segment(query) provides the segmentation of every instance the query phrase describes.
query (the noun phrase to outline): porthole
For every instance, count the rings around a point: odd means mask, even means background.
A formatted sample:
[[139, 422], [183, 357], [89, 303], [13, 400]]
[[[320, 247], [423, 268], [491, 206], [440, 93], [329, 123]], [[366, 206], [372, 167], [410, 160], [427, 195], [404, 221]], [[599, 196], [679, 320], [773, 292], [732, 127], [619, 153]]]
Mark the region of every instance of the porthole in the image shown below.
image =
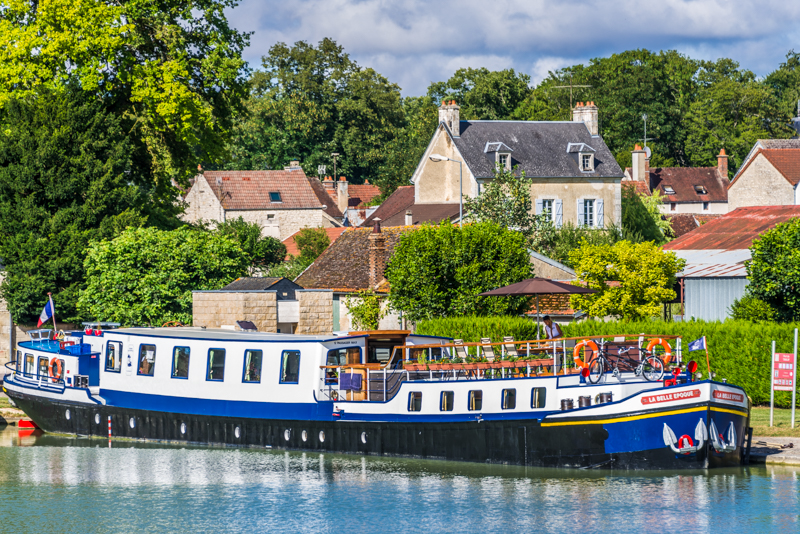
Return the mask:
[[325, 440], [325, 433], [324, 431], [320, 431], [319, 434], [319, 440], [320, 442], [324, 442]]
[[67, 420], [70, 420], [71, 418], [71, 413], [69, 409], [67, 409], [65, 413], [65, 416]]
[[129, 425], [131, 429], [134, 429], [136, 424], [134, 416], [129, 419]]
[[302, 441], [305, 442], [306, 442], [308, 438], [308, 434], [306, 430], [303, 430], [301, 434]]
[[287, 428], [284, 432], [284, 437], [286, 441], [289, 441], [291, 437], [291, 431], [288, 429]]
[[367, 442], [367, 436], [366, 432], [362, 432], [361, 435], [361, 442], [364, 444], [368, 443]]
[[180, 426], [180, 431], [182, 435], [185, 435], [186, 433], [187, 428], [185, 423], [182, 422]]
[[238, 426], [236, 426], [234, 430], [234, 432], [235, 438], [239, 439], [241, 434], [240, 427]]
[[101, 421], [101, 418], [99, 413], [98, 412], [95, 416], [95, 424], [97, 424], [99, 425]]

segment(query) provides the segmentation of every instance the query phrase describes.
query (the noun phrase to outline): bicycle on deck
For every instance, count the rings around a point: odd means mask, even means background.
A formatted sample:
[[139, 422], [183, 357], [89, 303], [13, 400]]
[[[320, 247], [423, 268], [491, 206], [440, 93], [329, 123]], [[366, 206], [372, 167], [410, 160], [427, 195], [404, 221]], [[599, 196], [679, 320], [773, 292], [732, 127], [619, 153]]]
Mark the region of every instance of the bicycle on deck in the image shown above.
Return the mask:
[[634, 372], [635, 376], [642, 376], [648, 381], [658, 381], [663, 378], [665, 367], [663, 360], [657, 356], [641, 348], [641, 352], [645, 357], [640, 360], [631, 356], [630, 351], [638, 347], [620, 347], [619, 352], [612, 363], [607, 352], [601, 349], [597, 351], [598, 353], [588, 364], [588, 379], [591, 384], [597, 384], [609, 369], [615, 378], [619, 378], [622, 371]]

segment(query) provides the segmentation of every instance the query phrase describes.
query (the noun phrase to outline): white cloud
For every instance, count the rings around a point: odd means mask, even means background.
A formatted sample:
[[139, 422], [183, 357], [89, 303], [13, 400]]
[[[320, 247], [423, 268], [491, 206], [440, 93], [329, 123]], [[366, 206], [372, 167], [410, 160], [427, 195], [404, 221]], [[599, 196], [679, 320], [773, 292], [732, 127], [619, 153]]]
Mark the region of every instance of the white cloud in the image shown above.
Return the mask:
[[334, 39], [362, 65], [371, 66], [401, 86], [404, 94], [423, 94], [431, 81], [446, 79], [459, 67], [515, 68], [540, 81], [550, 70], [633, 48], [674, 49], [705, 59], [731, 57], [762, 76], [774, 69], [797, 40], [796, 28], [800, 19], [800, 3], [771, 0], [740, 0], [736, 3], [719, 0], [663, 0], [659, 2], [588, 0], [571, 1], [543, 0], [443, 0], [435, 3], [418, 0], [294, 0], [290, 3], [267, 0], [246, 0], [228, 14], [234, 26], [241, 30], [254, 32], [246, 57], [255, 67], [275, 42], [292, 43], [302, 39], [314, 43], [327, 36]]

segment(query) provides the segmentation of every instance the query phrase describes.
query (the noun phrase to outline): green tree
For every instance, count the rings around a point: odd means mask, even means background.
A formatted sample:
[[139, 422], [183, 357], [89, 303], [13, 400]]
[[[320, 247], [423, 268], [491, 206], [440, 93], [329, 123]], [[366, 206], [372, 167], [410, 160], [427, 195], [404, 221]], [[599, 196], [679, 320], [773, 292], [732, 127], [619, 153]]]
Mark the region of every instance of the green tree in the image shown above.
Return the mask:
[[800, 255], [800, 219], [796, 218], [780, 224], [763, 234], [753, 242], [750, 248], [752, 258], [745, 263], [749, 281], [748, 290], [749, 294], [771, 306], [775, 310], [777, 319], [783, 321], [797, 321], [800, 317]]
[[750, 294], [745, 294], [739, 299], [735, 299], [730, 308], [730, 312], [731, 318], [736, 320], [759, 321], [774, 321], [776, 317], [775, 310], [767, 303], [757, 298]]
[[148, 158], [137, 149], [139, 145], [122, 118], [107, 109], [103, 102], [73, 86], [64, 91], [44, 91], [36, 96], [7, 100], [0, 112], [0, 255], [5, 266], [6, 276], [0, 288], [14, 320], [23, 324], [34, 323], [47, 297], [47, 292], [53, 292], [59, 320], [73, 322], [81, 319], [76, 307], [79, 292], [84, 286], [84, 253], [90, 240], [115, 237], [128, 226], [137, 227], [146, 224], [177, 225], [174, 205], [161, 203], [152, 197], [154, 193], [146, 165], [139, 165]]
[[527, 309], [529, 298], [479, 297], [478, 293], [523, 280], [531, 276], [531, 266], [524, 235], [492, 223], [476, 223], [464, 225], [462, 229], [446, 221], [437, 226], [426, 225], [415, 231], [405, 234], [396, 246], [385, 273], [391, 287], [389, 299], [392, 307], [403, 312], [407, 318], [413, 321], [447, 316], [519, 314]]
[[221, 159], [232, 114], [240, 105], [247, 68], [240, 55], [248, 41], [248, 36], [229, 27], [225, 12], [236, 5], [235, 0], [127, 0], [123, 2], [108, 0], [2, 0], [0, 11], [0, 107], [15, 98], [37, 98], [42, 88], [61, 92], [70, 82], [113, 105], [117, 113], [126, 118], [150, 157], [150, 170], [163, 197], [174, 198], [172, 178], [184, 184], [193, 172], [199, 159], [213, 162]]
[[639, 194], [629, 183], [623, 182], [621, 202], [622, 206], [621, 221], [623, 231], [628, 239], [635, 241], [652, 241], [658, 244], [663, 244], [671, 234], [671, 228], [668, 221], [662, 217], [659, 207], [663, 203], [663, 199], [658, 190], [653, 191], [652, 195]]
[[330, 239], [324, 228], [304, 228], [293, 238], [298, 247], [300, 253], [296, 256], [291, 256], [285, 261], [272, 267], [268, 273], [269, 276], [290, 278], [288, 279], [294, 279], [298, 276], [316, 260], [330, 245]]
[[499, 71], [491, 71], [485, 68], [463, 68], [456, 71], [448, 81], [429, 84], [428, 95], [434, 102], [439, 103], [445, 100], [454, 100], [461, 108], [460, 114], [464, 120], [502, 120], [509, 119], [517, 108], [522, 104], [531, 92], [529, 76], [510, 69]]
[[249, 256], [249, 271], [251, 275], [260, 270], [266, 269], [283, 261], [286, 255], [286, 247], [278, 239], [268, 236], [262, 236], [262, 230], [259, 224], [247, 222], [241, 217], [217, 224], [216, 231], [222, 234], [234, 238], [239, 246]]
[[290, 47], [284, 43], [275, 44], [262, 59], [263, 70], [254, 74], [250, 82], [250, 94], [247, 108], [250, 113], [240, 116], [230, 148], [232, 158], [224, 165], [231, 169], [262, 168], [281, 168], [291, 159], [299, 159], [307, 175], [317, 175], [317, 165], [332, 166], [330, 153], [339, 152], [338, 172], [357, 184], [376, 176], [383, 161], [385, 147], [405, 123], [399, 88], [371, 68], [362, 68], [331, 39], [325, 38], [316, 47], [301, 40]]
[[777, 69], [768, 75], [763, 83], [770, 88], [774, 94], [778, 102], [779, 113], [785, 116], [787, 120], [800, 115], [800, 111], [797, 106], [800, 99], [800, 53], [791, 50], [787, 53], [785, 62], [781, 63]]
[[246, 274], [250, 258], [239, 246], [233, 237], [184, 226], [173, 231], [163, 231], [152, 228], [128, 229], [115, 239], [92, 242], [86, 254], [85, 267], [87, 275], [87, 288], [80, 293], [78, 305], [85, 316], [98, 320], [119, 322], [127, 326], [159, 326], [168, 321], [179, 321], [185, 324], [192, 324], [192, 290], [216, 290], [235, 279]]
[[[674, 286], [676, 273], [685, 266], [685, 260], [677, 258], [673, 252], [665, 252], [652, 242], [634, 244], [628, 241], [619, 241], [613, 245], [597, 246], [586, 243], [569, 254], [579, 279], [586, 281], [588, 287], [597, 290], [594, 294], [571, 296], [572, 308], [583, 310], [593, 317], [616, 316], [629, 320], [658, 316], [663, 303], [675, 298]], [[609, 281], [619, 282], [610, 286]]]
[[493, 179], [485, 185], [484, 189], [478, 197], [465, 199], [465, 220], [475, 222], [492, 222], [504, 228], [518, 231], [525, 236], [528, 247], [541, 252], [550, 247], [555, 235], [555, 230], [548, 216], [542, 214], [536, 215], [532, 209], [531, 192], [533, 181], [525, 176], [524, 171], [515, 170], [507, 171], [497, 168]]
[[369, 289], [358, 292], [356, 296], [348, 295], [344, 300], [348, 313], [351, 317], [353, 322], [353, 329], [358, 330], [378, 330], [380, 320], [386, 315], [387, 309], [381, 306], [385, 297], [377, 294], [373, 289]]

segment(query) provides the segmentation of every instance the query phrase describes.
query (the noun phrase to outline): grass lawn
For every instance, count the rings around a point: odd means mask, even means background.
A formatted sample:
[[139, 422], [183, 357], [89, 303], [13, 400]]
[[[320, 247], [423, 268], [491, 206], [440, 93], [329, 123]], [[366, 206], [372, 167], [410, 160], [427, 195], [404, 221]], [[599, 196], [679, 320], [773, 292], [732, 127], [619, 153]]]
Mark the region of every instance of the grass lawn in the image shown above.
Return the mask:
[[751, 412], [751, 421], [750, 423], [754, 430], [753, 432], [754, 436], [765, 436], [800, 437], [800, 408], [796, 408], [795, 428], [791, 429], [791, 409], [779, 408], [774, 408], [774, 427], [769, 427], [769, 406], [753, 406]]

